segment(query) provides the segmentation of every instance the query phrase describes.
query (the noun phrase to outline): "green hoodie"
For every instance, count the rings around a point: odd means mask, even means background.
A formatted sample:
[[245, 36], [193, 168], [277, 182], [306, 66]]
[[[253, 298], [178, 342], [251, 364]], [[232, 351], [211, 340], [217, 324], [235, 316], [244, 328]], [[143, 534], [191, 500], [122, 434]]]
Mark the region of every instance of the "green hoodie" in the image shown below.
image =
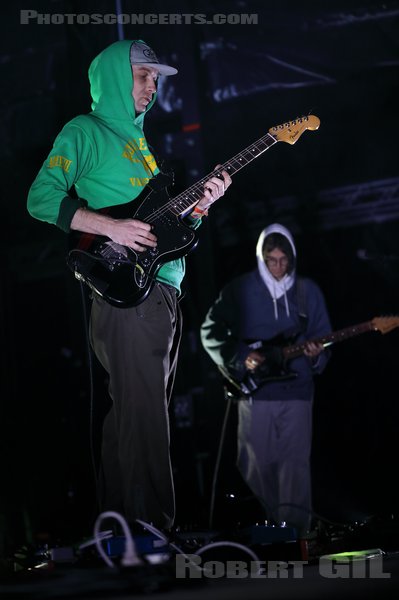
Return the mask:
[[[149, 180], [159, 172], [155, 159], [149, 150], [143, 130], [144, 116], [157, 99], [155, 93], [145, 112], [136, 116], [132, 94], [133, 78], [130, 57], [131, 39], [113, 43], [98, 55], [92, 62], [89, 69], [92, 103], [92, 112], [74, 118], [66, 124], [55, 140], [53, 147], [31, 187], [28, 197], [28, 211], [34, 218], [54, 224], [69, 233], [72, 218], [78, 208], [86, 206], [93, 210], [129, 202], [139, 196]], [[184, 259], [178, 259], [162, 266], [156, 278], [179, 289], [185, 270]], [[68, 193], [74, 185], [78, 198], [73, 197]]]

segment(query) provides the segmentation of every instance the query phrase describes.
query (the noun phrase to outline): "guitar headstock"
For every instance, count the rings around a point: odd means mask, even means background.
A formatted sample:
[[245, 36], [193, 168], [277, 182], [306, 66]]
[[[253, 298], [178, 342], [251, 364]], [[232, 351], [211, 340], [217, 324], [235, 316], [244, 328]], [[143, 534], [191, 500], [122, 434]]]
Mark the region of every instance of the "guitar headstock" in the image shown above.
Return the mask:
[[317, 116], [311, 115], [300, 117], [298, 118], [283, 124], [275, 126], [269, 129], [269, 133], [278, 141], [282, 141], [292, 145], [297, 141], [304, 131], [308, 130], [317, 130], [320, 125], [320, 120]]
[[387, 316], [385, 317], [377, 317], [373, 318], [371, 322], [372, 322], [374, 329], [379, 331], [383, 334], [387, 333], [392, 330], [399, 326], [399, 316]]

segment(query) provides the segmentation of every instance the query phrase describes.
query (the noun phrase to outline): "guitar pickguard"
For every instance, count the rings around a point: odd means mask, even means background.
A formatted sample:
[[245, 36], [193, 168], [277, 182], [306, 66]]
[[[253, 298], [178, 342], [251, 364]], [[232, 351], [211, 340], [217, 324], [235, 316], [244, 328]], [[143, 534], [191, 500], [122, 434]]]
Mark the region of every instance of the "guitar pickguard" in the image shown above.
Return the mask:
[[195, 231], [181, 221], [180, 217], [164, 208], [168, 196], [165, 190], [155, 191], [150, 188], [141, 198], [124, 205], [120, 205], [104, 210], [106, 214], [114, 218], [132, 218], [152, 224], [152, 231], [157, 237], [158, 244], [156, 248], [149, 248], [139, 253], [131, 248], [121, 245], [102, 236], [72, 232], [71, 236], [72, 244], [67, 260], [68, 264], [78, 278], [86, 283], [112, 305], [126, 308], [137, 305], [147, 297], [155, 283], [158, 270], [167, 262], [183, 257], [196, 246], [197, 238]]

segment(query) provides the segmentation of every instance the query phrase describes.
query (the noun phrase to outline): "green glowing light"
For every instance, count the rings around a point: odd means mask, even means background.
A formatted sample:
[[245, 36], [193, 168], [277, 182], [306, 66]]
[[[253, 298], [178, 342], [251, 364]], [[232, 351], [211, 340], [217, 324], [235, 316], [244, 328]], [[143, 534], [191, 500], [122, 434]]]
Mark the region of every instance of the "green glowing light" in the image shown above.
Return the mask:
[[373, 558], [383, 555], [383, 551], [378, 548], [375, 549], [361, 550], [351, 551], [333, 554], [323, 555], [322, 559], [323, 558], [337, 561], [342, 560], [361, 560]]

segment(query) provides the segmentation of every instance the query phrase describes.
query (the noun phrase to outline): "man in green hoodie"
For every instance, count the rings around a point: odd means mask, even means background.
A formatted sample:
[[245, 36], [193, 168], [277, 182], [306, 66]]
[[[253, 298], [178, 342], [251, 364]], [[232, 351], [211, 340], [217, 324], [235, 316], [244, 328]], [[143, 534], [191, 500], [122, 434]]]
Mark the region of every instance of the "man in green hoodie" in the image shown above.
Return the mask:
[[[175, 499], [169, 449], [169, 428], [168, 409], [176, 366], [182, 324], [178, 297], [185, 270], [184, 257], [162, 264], [156, 274], [156, 281], [146, 299], [135, 306], [124, 308], [115, 307], [97, 293], [93, 292], [90, 325], [90, 341], [97, 357], [109, 375], [109, 390], [113, 406], [104, 420], [99, 481], [101, 511], [110, 510], [119, 512], [132, 524], [137, 518], [170, 529], [175, 519]], [[175, 67], [160, 64], [153, 50], [141, 40], [126, 40], [113, 43], [93, 59], [89, 69], [93, 112], [78, 116], [66, 124], [55, 140], [54, 145], [31, 187], [28, 198], [28, 210], [33, 217], [54, 224], [66, 232], [76, 231], [105, 237], [138, 253], [157, 247], [157, 238], [150, 224], [134, 218], [116, 219], [98, 210], [125, 204], [137, 198], [151, 179], [159, 173], [157, 162], [149, 148], [143, 131], [144, 117], [155, 102], [158, 77], [177, 74]], [[212, 203], [223, 195], [232, 181], [227, 172], [223, 171], [205, 181], [203, 190], [184, 215], [186, 222], [196, 229]]]

